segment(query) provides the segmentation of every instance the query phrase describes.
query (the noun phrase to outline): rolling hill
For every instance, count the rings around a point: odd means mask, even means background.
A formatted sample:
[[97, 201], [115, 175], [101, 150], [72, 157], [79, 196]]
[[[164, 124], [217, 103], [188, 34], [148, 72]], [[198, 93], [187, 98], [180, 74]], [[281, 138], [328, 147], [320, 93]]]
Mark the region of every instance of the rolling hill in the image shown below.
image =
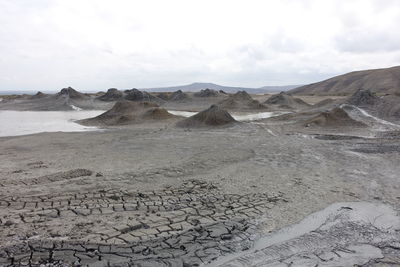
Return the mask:
[[360, 89], [369, 90], [372, 92], [380, 94], [395, 94], [400, 95], [400, 66], [396, 66], [396, 67], [377, 69], [358, 71], [352, 72], [334, 77], [323, 81], [303, 86], [291, 90], [288, 92], [292, 94], [311, 95], [351, 95]]

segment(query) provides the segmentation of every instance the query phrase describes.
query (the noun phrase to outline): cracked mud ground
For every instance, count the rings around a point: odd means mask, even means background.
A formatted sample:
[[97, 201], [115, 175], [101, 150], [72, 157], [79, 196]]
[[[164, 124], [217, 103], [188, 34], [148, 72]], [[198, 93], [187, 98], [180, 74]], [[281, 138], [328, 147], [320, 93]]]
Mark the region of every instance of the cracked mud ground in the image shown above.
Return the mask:
[[1, 264], [20, 265], [33, 265], [45, 262], [60, 262], [87, 265], [117, 264], [126, 263], [153, 266], [157, 264], [170, 265], [197, 265], [208, 262], [218, 257], [244, 248], [255, 226], [250, 220], [262, 214], [278, 202], [285, 201], [283, 197], [264, 194], [249, 194], [245, 195], [227, 194], [220, 194], [213, 184], [192, 180], [183, 183], [181, 187], [149, 192], [139, 193], [126, 191], [106, 190], [59, 196], [21, 197], [1, 199], [1, 208], [11, 210], [13, 215], [7, 218], [17, 225], [22, 224], [33, 225], [32, 229], [47, 228], [49, 220], [61, 226], [67, 220], [75, 223], [75, 227], [71, 231], [70, 239], [80, 241], [60, 240], [39, 240], [31, 239], [3, 249], [0, 254]]
[[[311, 213], [321, 210], [335, 202], [351, 201], [383, 202], [399, 209], [399, 151], [385, 147], [399, 147], [399, 139], [371, 138], [314, 138], [311, 134], [286, 131], [277, 125], [246, 124], [227, 129], [188, 131], [162, 126], [154, 126], [89, 133], [47, 133], [18, 137], [0, 138], [0, 262], [0, 266], [38, 266], [42, 263], [63, 266], [79, 265], [86, 266], [187, 266], [206, 265], [215, 260], [243, 251], [250, 251], [259, 237], [301, 220]], [[340, 230], [329, 229], [300, 237], [314, 244], [321, 244], [324, 251], [339, 255], [363, 254], [366, 249], [376, 256], [373, 260], [360, 261], [364, 266], [395, 266], [400, 263], [398, 243], [390, 242], [391, 238], [398, 238], [398, 234], [386, 235], [382, 232], [348, 223]], [[258, 266], [273, 264], [300, 266], [308, 257], [319, 261], [321, 267], [329, 263], [315, 247], [311, 245], [295, 254], [286, 253], [275, 262], [264, 259]], [[381, 249], [379, 253], [371, 247], [353, 247], [351, 242], [343, 242], [353, 239], [372, 247]], [[284, 249], [278, 246], [263, 249], [268, 256]], [[324, 239], [335, 231], [343, 232], [343, 239]], [[367, 236], [385, 239], [380, 244]], [[246, 266], [246, 261], [240, 261], [233, 266]], [[300, 247], [291, 243], [286, 247]]]

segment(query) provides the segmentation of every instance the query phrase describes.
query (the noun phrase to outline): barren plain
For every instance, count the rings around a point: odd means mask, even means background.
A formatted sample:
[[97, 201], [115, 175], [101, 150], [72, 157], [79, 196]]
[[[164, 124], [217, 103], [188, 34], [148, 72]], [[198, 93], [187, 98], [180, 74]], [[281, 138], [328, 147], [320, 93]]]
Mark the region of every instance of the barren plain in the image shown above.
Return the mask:
[[[400, 262], [400, 160], [400, 127], [395, 120], [375, 117], [373, 110], [348, 108], [349, 119], [339, 112], [330, 114], [332, 102], [321, 106], [316, 103], [327, 97], [301, 97], [308, 105], [300, 109], [267, 105], [258, 109], [244, 108], [245, 101], [229, 112], [253, 113], [269, 111], [286, 111], [285, 115], [253, 121], [243, 121], [229, 125], [192, 128], [175, 126], [181, 117], [104, 126], [102, 131], [78, 132], [55, 132], [18, 136], [0, 137], [0, 266], [277, 266], [398, 266]], [[200, 111], [230, 96], [220, 95], [215, 97], [160, 103], [166, 109], [186, 111]], [[251, 96], [263, 103], [269, 95]], [[104, 106], [111, 107], [114, 102], [99, 104], [95, 107]], [[344, 124], [353, 119], [361, 123], [352, 125]], [[5, 110], [14, 104], [8, 102], [3, 104]], [[333, 101], [346, 101], [342, 96]], [[14, 105], [19, 109], [22, 102]]]

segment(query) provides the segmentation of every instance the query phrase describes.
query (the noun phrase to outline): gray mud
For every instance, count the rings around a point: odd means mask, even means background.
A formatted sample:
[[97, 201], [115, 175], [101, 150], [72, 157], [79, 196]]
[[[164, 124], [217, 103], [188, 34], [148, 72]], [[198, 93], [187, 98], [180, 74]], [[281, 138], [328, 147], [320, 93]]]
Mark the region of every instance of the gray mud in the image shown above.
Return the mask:
[[397, 264], [400, 259], [400, 215], [389, 206], [364, 202], [353, 202], [351, 203], [335, 203], [323, 210], [310, 215], [299, 223], [262, 237], [256, 241], [252, 249], [236, 254], [221, 258], [211, 265], [215, 266], [339, 266], [370, 266], [377, 265], [381, 266], [388, 263]]
[[[374, 212], [360, 220], [354, 219], [375, 207], [391, 218], [398, 218], [400, 191], [400, 138], [397, 130], [380, 131], [372, 127], [355, 128], [303, 127], [303, 122], [315, 114], [304, 113], [297, 116], [291, 114], [283, 119], [272, 118], [236, 124], [228, 128], [182, 129], [169, 122], [158, 122], [112, 127], [104, 131], [66, 133], [60, 132], [0, 138], [0, 266], [39, 266], [44, 263], [53, 266], [193, 266], [215, 264], [247, 265], [249, 258], [257, 263], [249, 266], [342, 266], [380, 266], [400, 264], [397, 226], [393, 226], [391, 232], [374, 223], [366, 223], [365, 218], [378, 218]], [[325, 209], [326, 220], [315, 220], [316, 228], [282, 238], [274, 238], [284, 229], [300, 222], [309, 215]], [[339, 202], [364, 202], [360, 205], [351, 203], [330, 205]]]

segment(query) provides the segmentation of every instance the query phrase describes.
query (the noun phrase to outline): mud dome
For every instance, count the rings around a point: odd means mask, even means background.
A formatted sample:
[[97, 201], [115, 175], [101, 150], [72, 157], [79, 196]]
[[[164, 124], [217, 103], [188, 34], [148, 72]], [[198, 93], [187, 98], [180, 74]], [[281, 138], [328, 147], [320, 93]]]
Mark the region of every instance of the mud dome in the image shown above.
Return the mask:
[[0, 111], [0, 136], [15, 136], [38, 133], [45, 132], [68, 132], [89, 131], [96, 130], [99, 128], [83, 126], [73, 122], [75, 120], [82, 119], [98, 115], [103, 111], [81, 111], [75, 111]]

